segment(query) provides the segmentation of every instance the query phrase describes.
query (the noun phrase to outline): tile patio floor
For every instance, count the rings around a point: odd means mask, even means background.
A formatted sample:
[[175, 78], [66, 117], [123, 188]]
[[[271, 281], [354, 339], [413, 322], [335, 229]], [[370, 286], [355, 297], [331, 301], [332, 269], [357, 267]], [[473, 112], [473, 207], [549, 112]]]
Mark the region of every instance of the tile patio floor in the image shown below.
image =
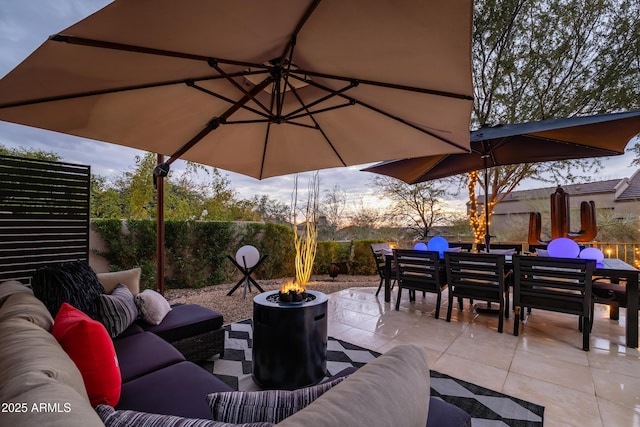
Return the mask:
[[400, 311], [395, 312], [396, 288], [389, 303], [384, 303], [383, 292], [375, 298], [376, 288], [351, 288], [331, 294], [329, 298], [329, 335], [382, 353], [400, 343], [413, 343], [423, 346], [428, 352], [430, 367], [440, 372], [501, 392], [545, 406], [545, 427], [566, 426], [640, 426], [640, 351], [624, 346], [626, 309], [620, 308], [620, 321], [608, 320], [609, 310], [607, 306], [595, 305], [596, 314], [591, 339], [591, 351], [585, 353], [581, 348], [583, 335], [577, 330], [578, 321], [576, 316], [534, 310], [518, 337], [513, 335], [513, 319], [505, 319], [504, 333], [498, 333], [496, 315], [474, 313], [467, 300], [462, 313], [454, 306], [451, 323], [446, 323], [447, 295], [445, 290], [439, 319], [435, 319], [435, 294], [427, 294], [425, 299], [418, 292], [415, 304], [408, 301], [408, 291], [403, 292]]

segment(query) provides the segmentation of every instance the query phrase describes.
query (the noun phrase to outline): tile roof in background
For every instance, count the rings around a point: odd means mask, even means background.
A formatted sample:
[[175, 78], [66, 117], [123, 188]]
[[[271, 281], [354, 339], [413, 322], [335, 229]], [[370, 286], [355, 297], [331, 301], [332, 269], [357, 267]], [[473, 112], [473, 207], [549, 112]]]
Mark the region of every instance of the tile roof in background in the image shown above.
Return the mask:
[[621, 193], [616, 200], [635, 200], [640, 199], [640, 170], [637, 170], [632, 176], [629, 180], [629, 184], [628, 188]]
[[[617, 196], [616, 201], [640, 199], [640, 169], [629, 178], [616, 179], [589, 183], [565, 185], [561, 185], [565, 192], [572, 196], [586, 195], [611, 192], [615, 192], [618, 185], [624, 185], [624, 180], [628, 181], [628, 187]], [[557, 186], [548, 187], [528, 190], [517, 191], [513, 191], [505, 197], [504, 202], [523, 200], [529, 200], [539, 198], [547, 198], [556, 191]]]

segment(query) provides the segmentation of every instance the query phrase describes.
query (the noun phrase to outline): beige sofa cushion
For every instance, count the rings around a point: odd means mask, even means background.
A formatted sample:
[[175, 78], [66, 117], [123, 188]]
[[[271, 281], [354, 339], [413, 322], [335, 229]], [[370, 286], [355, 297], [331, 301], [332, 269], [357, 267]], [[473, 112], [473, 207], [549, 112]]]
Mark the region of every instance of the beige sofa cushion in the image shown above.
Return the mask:
[[[76, 366], [49, 332], [53, 323], [51, 316], [42, 302], [35, 297], [30, 289], [18, 282], [4, 282], [0, 287], [0, 402], [14, 404], [11, 411], [6, 411], [1, 415], [2, 423], [14, 427], [52, 427], [99, 426], [103, 424], [89, 403], [82, 376]], [[20, 413], [16, 410], [27, 410]]]
[[[0, 307], [0, 322], [12, 318], [18, 318], [26, 320], [40, 327], [46, 331], [50, 331], [53, 324], [53, 318], [43, 303], [32, 294], [31, 290], [22, 285], [21, 286], [29, 291], [27, 292], [18, 291], [5, 299]], [[4, 285], [0, 285], [0, 289], [4, 287]]]
[[281, 422], [277, 426], [292, 427], [377, 426], [390, 426], [425, 427], [428, 415], [430, 394], [430, 376], [426, 352], [419, 346], [407, 344], [398, 346], [365, 365], [345, 380], [317, 399], [307, 407]]
[[24, 402], [28, 409], [28, 413], [2, 413], [2, 424], [13, 427], [90, 427], [105, 426], [95, 411], [84, 398], [69, 386], [53, 382], [42, 384], [14, 397], [10, 402]]
[[0, 383], [2, 387], [0, 391], [0, 402], [15, 401], [16, 397], [38, 386], [51, 383], [59, 383], [68, 385], [89, 403], [82, 376], [76, 366], [51, 334], [34, 324], [24, 319], [16, 318], [4, 320], [0, 324]]
[[0, 283], [0, 305], [2, 305], [7, 297], [16, 293], [28, 293], [33, 295], [32, 290], [18, 281], [10, 280], [12, 281], [7, 281]]
[[122, 283], [129, 289], [134, 296], [140, 292], [140, 286], [141, 268], [136, 268], [132, 269], [114, 272], [102, 273], [97, 274], [98, 279], [107, 294], [111, 294], [118, 284]]

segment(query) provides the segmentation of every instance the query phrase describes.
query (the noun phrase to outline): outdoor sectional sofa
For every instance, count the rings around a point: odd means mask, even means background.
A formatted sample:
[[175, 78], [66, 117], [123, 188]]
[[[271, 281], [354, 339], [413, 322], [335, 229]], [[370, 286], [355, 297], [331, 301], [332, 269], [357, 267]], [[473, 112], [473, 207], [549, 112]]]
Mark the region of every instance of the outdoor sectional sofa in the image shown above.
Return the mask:
[[[233, 391], [229, 386], [196, 364], [187, 360], [177, 349], [153, 332], [135, 329], [111, 341], [104, 326], [68, 304], [62, 304], [55, 321], [45, 306], [28, 287], [14, 281], [0, 284], [0, 396], [3, 424], [14, 427], [31, 426], [142, 426], [187, 425], [223, 427], [233, 425], [211, 421], [212, 413], [205, 397], [211, 393], [231, 399], [232, 404], [250, 404], [242, 401], [245, 397], [257, 397]], [[339, 384], [329, 383], [322, 387], [332, 387], [307, 406], [277, 424], [284, 426], [350, 426], [354, 425], [461, 426], [471, 425], [469, 416], [456, 407], [430, 397], [430, 375], [424, 350], [414, 345], [403, 345], [393, 349], [351, 374]], [[100, 377], [111, 371], [115, 362], [115, 355], [118, 363], [117, 402], [110, 398], [109, 380], [93, 381], [87, 380], [93, 375]], [[87, 325], [86, 333], [73, 336], [71, 349], [66, 334], [80, 324]], [[272, 391], [257, 392], [259, 398], [273, 398]], [[78, 360], [78, 351], [88, 360]], [[255, 423], [256, 427], [271, 424]], [[109, 389], [96, 391], [95, 387]]]

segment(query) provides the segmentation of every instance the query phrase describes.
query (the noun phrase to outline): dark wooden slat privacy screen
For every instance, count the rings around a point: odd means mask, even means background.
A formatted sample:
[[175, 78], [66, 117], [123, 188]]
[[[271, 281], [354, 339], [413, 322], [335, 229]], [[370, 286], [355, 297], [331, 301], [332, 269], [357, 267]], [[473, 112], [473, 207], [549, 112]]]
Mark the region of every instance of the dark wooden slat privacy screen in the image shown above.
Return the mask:
[[39, 266], [55, 263], [79, 260], [88, 260], [89, 248], [90, 166], [0, 155], [0, 281], [14, 279], [29, 284], [33, 273]]

